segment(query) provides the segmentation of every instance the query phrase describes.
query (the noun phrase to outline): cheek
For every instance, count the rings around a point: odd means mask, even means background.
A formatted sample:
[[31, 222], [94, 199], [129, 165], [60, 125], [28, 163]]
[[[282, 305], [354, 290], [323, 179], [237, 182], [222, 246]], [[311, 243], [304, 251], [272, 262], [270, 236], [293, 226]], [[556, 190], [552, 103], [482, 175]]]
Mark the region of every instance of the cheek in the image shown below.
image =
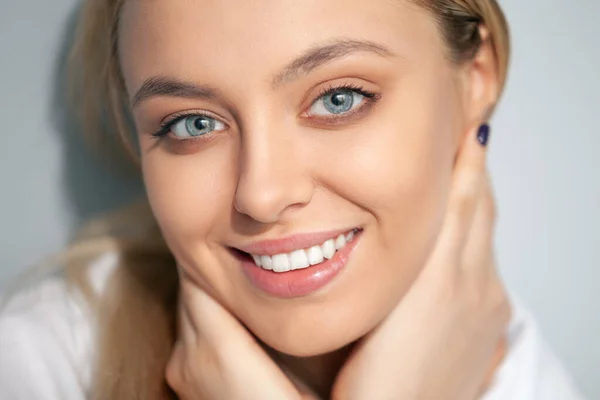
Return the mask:
[[[396, 95], [386, 104], [381, 104], [381, 110], [362, 131], [353, 133], [344, 157], [333, 158], [331, 162], [340, 163], [331, 167], [331, 171], [345, 171], [332, 179], [331, 183], [342, 196], [371, 215], [371, 243], [368, 257], [370, 262], [381, 265], [375, 277], [373, 269], [363, 280], [379, 288], [388, 287], [387, 291], [381, 290], [378, 296], [382, 302], [398, 300], [425, 262], [432, 249], [442, 224], [450, 187], [455, 151], [455, 141], [460, 125], [459, 103], [451, 84], [442, 84], [449, 80], [444, 78], [432, 83], [431, 75], [421, 81], [415, 79], [412, 87], [407, 83], [403, 94]], [[382, 299], [385, 291], [388, 300]]]
[[165, 237], [174, 250], [183, 244], [205, 239], [217, 222], [225, 220], [229, 214], [232, 194], [235, 189], [234, 166], [232, 158], [227, 155], [230, 151], [228, 145], [223, 144], [195, 154], [182, 156], [171, 154], [157, 147], [142, 155], [142, 169], [148, 197], [153, 211]]
[[[328, 169], [338, 173], [328, 181], [340, 197], [360, 208], [369, 220], [365, 225], [365, 239], [361, 261], [367, 268], [357, 268], [347, 293], [338, 307], [337, 323], [352, 333], [361, 333], [380, 322], [405, 294], [428, 258], [442, 225], [452, 176], [456, 133], [460, 127], [460, 121], [452, 88], [423, 90], [426, 86], [422, 84], [417, 94], [405, 98], [398, 96], [375, 118], [376, 122], [353, 134], [344, 148], [344, 156], [329, 158], [332, 167]], [[360, 325], [356, 322], [358, 314], [362, 317]]]
[[363, 166], [361, 175], [357, 175], [365, 182], [369, 182], [368, 189], [364, 191], [361, 200], [379, 220], [382, 227], [394, 230], [393, 234], [388, 233], [382, 237], [383, 243], [388, 248], [398, 247], [398, 243], [395, 238], [409, 235], [415, 239], [406, 238], [408, 244], [412, 240], [418, 240], [418, 233], [427, 234], [439, 218], [439, 212], [447, 192], [451, 174], [453, 154], [452, 149], [452, 132], [438, 113], [432, 119], [424, 116], [410, 121], [406, 120], [404, 124], [398, 124], [395, 130], [393, 125], [384, 128], [388, 139], [387, 144], [375, 143], [379, 148], [372, 153], [379, 153], [380, 157], [364, 156], [358, 159]]
[[416, 81], [413, 88], [405, 87], [404, 94], [396, 96], [381, 107], [382, 111], [360, 132], [354, 132], [351, 144], [347, 146], [344, 160], [332, 159], [344, 162], [345, 166], [337, 165], [330, 170], [344, 170], [344, 178], [335, 177], [345, 184], [337, 186], [344, 196], [371, 213], [382, 227], [394, 229], [395, 235], [384, 234], [381, 239], [386, 247], [397, 247], [398, 243], [393, 239], [403, 232], [414, 235], [419, 228], [429, 232], [434, 225], [439, 225], [450, 183], [454, 158], [456, 133], [460, 126], [457, 100], [452, 85], [439, 86]]

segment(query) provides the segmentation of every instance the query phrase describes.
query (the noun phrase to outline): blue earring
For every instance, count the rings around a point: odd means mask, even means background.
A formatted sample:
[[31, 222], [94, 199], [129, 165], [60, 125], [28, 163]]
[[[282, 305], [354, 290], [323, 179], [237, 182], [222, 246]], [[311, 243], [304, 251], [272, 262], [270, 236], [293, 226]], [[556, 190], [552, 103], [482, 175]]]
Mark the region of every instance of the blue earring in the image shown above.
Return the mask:
[[490, 131], [490, 126], [486, 123], [485, 123], [480, 126], [478, 131], [477, 134], [477, 138], [480, 144], [485, 147], [487, 144], [489, 139]]

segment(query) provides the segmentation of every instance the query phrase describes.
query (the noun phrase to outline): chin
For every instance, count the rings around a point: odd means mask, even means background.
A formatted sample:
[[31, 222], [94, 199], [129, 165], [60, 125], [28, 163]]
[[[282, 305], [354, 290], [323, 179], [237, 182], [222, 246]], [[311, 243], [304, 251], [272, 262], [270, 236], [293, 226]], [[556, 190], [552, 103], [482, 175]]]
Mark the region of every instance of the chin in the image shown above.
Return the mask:
[[[259, 340], [271, 348], [286, 355], [298, 357], [312, 357], [331, 353], [355, 342], [370, 332], [385, 318], [386, 312], [377, 315], [371, 311], [370, 315], [359, 312], [355, 308], [348, 306], [344, 310], [352, 310], [353, 312], [341, 312], [321, 313], [320, 315], [310, 314], [299, 315], [293, 312], [288, 314], [292, 319], [268, 326], [263, 323], [258, 323], [257, 329], [249, 328]], [[332, 315], [331, 319], [327, 315]]]
[[[233, 300], [231, 309], [250, 331], [263, 343], [272, 349], [287, 355], [297, 357], [312, 357], [332, 353], [356, 342], [372, 331], [383, 322], [404, 296], [414, 281], [422, 264], [422, 254], [428, 253], [416, 251], [408, 252], [399, 248], [392, 252], [379, 250], [378, 243], [372, 244], [370, 237], [364, 233], [361, 237], [361, 243], [352, 254], [345, 272], [336, 277], [327, 290], [303, 297], [288, 299], [273, 299], [267, 296], [239, 295]], [[368, 253], [383, 254], [382, 258], [367, 257], [367, 249], [375, 249]]]
[[356, 334], [352, 335], [336, 333], [325, 335], [321, 334], [316, 336], [301, 336], [293, 338], [288, 338], [292, 340], [284, 340], [272, 338], [259, 339], [269, 347], [279, 352], [290, 356], [299, 357], [312, 357], [326, 354], [337, 351], [354, 342], [360, 339], [365, 334]]

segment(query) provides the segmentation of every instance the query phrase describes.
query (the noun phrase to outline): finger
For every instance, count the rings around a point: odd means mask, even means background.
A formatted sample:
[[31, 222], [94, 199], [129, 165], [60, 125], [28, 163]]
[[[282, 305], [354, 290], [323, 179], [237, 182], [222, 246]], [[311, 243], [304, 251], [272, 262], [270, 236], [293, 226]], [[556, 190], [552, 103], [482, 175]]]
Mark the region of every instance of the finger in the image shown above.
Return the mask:
[[178, 339], [175, 344], [170, 358], [165, 369], [165, 378], [170, 388], [177, 392], [180, 398], [183, 398], [183, 389], [185, 386], [183, 380], [184, 351], [184, 344]]
[[489, 126], [485, 124], [478, 128], [471, 130], [465, 138], [461, 147], [455, 164], [443, 227], [438, 240], [440, 244], [436, 249], [439, 256], [446, 260], [450, 257], [454, 257], [459, 260], [474, 218], [479, 196], [482, 189], [482, 182], [485, 174], [486, 158], [486, 149], [480, 142], [478, 138], [489, 133]]
[[195, 323], [195, 319], [190, 309], [188, 304], [184, 301], [183, 302], [180, 295], [178, 307], [178, 333], [183, 342], [189, 345], [196, 345], [200, 330], [200, 327]]
[[493, 384], [494, 379], [498, 371], [499, 366], [501, 365], [507, 353], [507, 339], [504, 335], [501, 339], [495, 351], [492, 359], [487, 371], [485, 380], [480, 390], [479, 397], [483, 396], [489, 389]]
[[184, 276], [181, 281], [181, 299], [183, 311], [182, 316], [182, 320], [187, 327], [192, 327], [188, 332], [196, 337], [200, 336], [210, 344], [215, 345], [225, 341], [244, 344], [255, 341], [243, 325], [223, 306], [202, 288]]
[[185, 275], [180, 275], [180, 286], [177, 309], [177, 315], [178, 337], [187, 345], [196, 345], [201, 328], [196, 317], [194, 316], [194, 312], [190, 308], [190, 304], [186, 299], [190, 297], [190, 282], [187, 280]]
[[177, 318], [176, 322], [178, 339], [187, 344], [194, 344], [197, 336], [198, 328], [187, 307], [187, 302], [183, 299], [188, 295], [189, 277], [182, 268], [178, 265], [179, 287], [177, 302]]

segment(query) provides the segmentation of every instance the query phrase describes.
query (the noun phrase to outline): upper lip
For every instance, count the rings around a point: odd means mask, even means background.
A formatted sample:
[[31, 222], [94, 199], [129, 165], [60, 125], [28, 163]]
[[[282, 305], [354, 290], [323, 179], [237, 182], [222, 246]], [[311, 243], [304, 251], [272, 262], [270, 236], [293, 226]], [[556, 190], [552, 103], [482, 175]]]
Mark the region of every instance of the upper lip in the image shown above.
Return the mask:
[[266, 255], [270, 256], [280, 254], [292, 252], [296, 250], [305, 249], [318, 245], [320, 245], [328, 240], [337, 238], [339, 235], [348, 233], [353, 230], [359, 228], [346, 228], [346, 229], [309, 233], [303, 233], [276, 239], [258, 241], [240, 246], [236, 246], [236, 248], [246, 253], [256, 255]]

